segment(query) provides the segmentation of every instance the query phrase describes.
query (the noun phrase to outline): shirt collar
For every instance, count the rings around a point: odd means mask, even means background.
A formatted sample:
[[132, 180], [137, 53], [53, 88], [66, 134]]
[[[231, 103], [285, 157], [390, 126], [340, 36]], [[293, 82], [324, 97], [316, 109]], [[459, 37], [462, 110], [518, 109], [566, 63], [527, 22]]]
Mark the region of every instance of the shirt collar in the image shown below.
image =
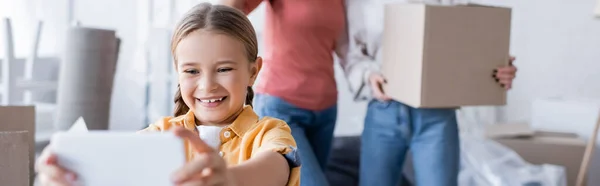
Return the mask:
[[195, 130], [196, 126], [195, 122], [195, 118], [194, 114], [192, 110], [191, 110], [186, 113], [186, 114], [179, 116], [176, 117], [169, 120], [170, 123], [178, 123], [183, 124], [184, 127], [189, 130]]
[[243, 136], [247, 131], [251, 129], [258, 123], [259, 119], [258, 115], [254, 112], [252, 106], [246, 105], [236, 119], [229, 127], [237, 136]]
[[[231, 125], [227, 126], [238, 136], [242, 136], [257, 123], [259, 118], [257, 114], [253, 110], [252, 106], [245, 105], [242, 111], [234, 121]], [[168, 121], [171, 122], [182, 123], [185, 128], [191, 130], [195, 130], [196, 126], [194, 112], [191, 110], [185, 114], [174, 118]]]

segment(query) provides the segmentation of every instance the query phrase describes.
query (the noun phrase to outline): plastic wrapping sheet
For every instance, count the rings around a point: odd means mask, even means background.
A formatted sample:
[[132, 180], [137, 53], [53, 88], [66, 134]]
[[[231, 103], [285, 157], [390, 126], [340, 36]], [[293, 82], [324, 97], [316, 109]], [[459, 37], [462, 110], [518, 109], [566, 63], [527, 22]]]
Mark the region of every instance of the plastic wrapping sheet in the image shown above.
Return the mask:
[[459, 176], [459, 185], [462, 186], [552, 186], [566, 186], [566, 175], [564, 167], [550, 164], [536, 165], [531, 164], [525, 161], [516, 153], [510, 149], [494, 141], [480, 137], [468, 136], [463, 135], [461, 138], [461, 170]]
[[498, 119], [498, 107], [489, 106], [481, 107], [464, 107], [457, 110], [457, 117], [461, 133], [460, 138], [460, 153], [461, 169], [459, 175], [459, 186], [566, 186], [566, 172], [564, 167], [550, 164], [536, 165], [531, 164], [525, 161], [515, 152], [511, 149], [484, 136], [486, 126], [496, 124]]
[[478, 136], [482, 137], [484, 130], [485, 126], [496, 124], [498, 121], [498, 111], [499, 107], [491, 106], [471, 106], [469, 107], [462, 107], [456, 110], [457, 120], [461, 133], [465, 134]]

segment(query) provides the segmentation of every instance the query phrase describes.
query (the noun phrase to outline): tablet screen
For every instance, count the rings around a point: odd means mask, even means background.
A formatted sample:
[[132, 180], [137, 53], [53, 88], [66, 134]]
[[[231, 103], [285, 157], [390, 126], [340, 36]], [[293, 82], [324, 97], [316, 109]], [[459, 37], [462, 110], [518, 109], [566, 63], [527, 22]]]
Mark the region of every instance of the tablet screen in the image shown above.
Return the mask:
[[93, 131], [85, 133], [61, 133], [57, 134], [53, 137], [51, 147], [53, 152], [57, 155], [59, 165], [77, 174], [78, 181], [81, 185], [92, 186], [123, 185], [132, 185], [157, 186], [172, 185], [170, 178], [171, 174], [185, 163], [185, 153], [183, 140], [171, 133], [142, 133], [98, 131]]

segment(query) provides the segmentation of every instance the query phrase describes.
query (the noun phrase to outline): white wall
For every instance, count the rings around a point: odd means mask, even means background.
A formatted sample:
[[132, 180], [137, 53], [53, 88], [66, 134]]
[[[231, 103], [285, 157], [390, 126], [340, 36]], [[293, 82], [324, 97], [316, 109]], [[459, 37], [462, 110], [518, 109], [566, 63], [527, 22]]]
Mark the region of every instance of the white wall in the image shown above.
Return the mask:
[[[507, 105], [498, 109], [498, 113], [489, 113], [490, 107], [480, 109], [480, 114], [496, 118], [500, 121], [530, 121], [530, 104], [535, 98], [548, 97], [583, 97], [600, 98], [600, 18], [593, 19], [593, 11], [597, 0], [566, 1], [562, 0], [470, 0], [470, 2], [493, 5], [513, 7], [513, 18], [511, 34], [511, 53], [517, 57], [515, 64], [519, 69], [513, 89], [508, 93], [508, 101]], [[337, 68], [338, 83], [340, 94], [340, 111], [336, 133], [340, 135], [360, 133], [365, 110], [364, 103], [352, 103], [343, 77]]]
[[[41, 36], [40, 47], [39, 53], [43, 56], [54, 55], [57, 51], [56, 45], [58, 40], [57, 33], [60, 33], [58, 25], [66, 24], [66, 19], [59, 19], [62, 17], [66, 17], [66, 11], [61, 7], [66, 6], [66, 0], [58, 0], [54, 3], [49, 3], [39, 0], [21, 0], [17, 1], [13, 0], [0, 0], [0, 18], [9, 17], [12, 21], [16, 57], [24, 57], [28, 55], [33, 38], [33, 30], [35, 27], [35, 21], [41, 18], [45, 21], [44, 29]], [[3, 41], [0, 41], [1, 45], [0, 46], [0, 55], [3, 55], [4, 51]], [[2, 25], [0, 33], [4, 33], [4, 25]], [[49, 10], [51, 10], [58, 10], [55, 12]], [[2, 35], [0, 39], [4, 39]]]
[[[565, 96], [574, 97], [593, 97], [600, 98], [600, 44], [600, 19], [594, 20], [592, 15], [595, 4], [594, 0], [565, 1], [561, 0], [507, 0], [503, 1], [493, 0], [475, 0], [475, 2], [513, 7], [513, 15], [511, 51], [517, 58], [516, 64], [519, 70], [514, 89], [509, 92], [507, 106], [501, 109], [500, 120], [514, 121], [529, 120], [530, 104], [533, 99], [539, 97]], [[116, 76], [111, 115], [111, 125], [117, 129], [132, 130], [143, 126], [142, 101], [143, 87], [133, 79], [141, 74], [139, 67], [133, 65], [139, 12], [138, 1], [130, 0], [75, 0], [75, 16], [83, 25], [117, 30], [117, 34], [123, 39], [122, 50]], [[33, 26], [33, 20], [37, 17], [43, 18], [46, 22], [41, 42], [41, 55], [60, 55], [60, 43], [65, 38], [63, 34], [67, 24], [66, 0], [22, 0], [18, 1], [8, 0], [0, 0], [0, 16], [10, 16], [14, 18], [17, 56], [25, 56], [31, 39], [29, 31]], [[336, 134], [355, 134], [361, 132], [365, 103], [356, 103], [352, 102], [343, 76], [336, 67], [340, 94], [338, 127]], [[249, 16], [260, 35], [264, 25], [264, 4]]]
[[[122, 130], [136, 130], [144, 126], [144, 97], [145, 65], [136, 58], [142, 26], [147, 26], [143, 17], [146, 9], [142, 0], [74, 0], [74, 18], [80, 22], [82, 26], [116, 30], [118, 35], [122, 40], [121, 51], [115, 78], [111, 108], [111, 116], [110, 121], [111, 129]], [[29, 54], [35, 21], [39, 19], [45, 21], [40, 43], [40, 56], [62, 56], [62, 42], [65, 38], [65, 31], [70, 24], [68, 20], [68, 0], [0, 0], [0, 17], [8, 17], [12, 20], [15, 45], [15, 52], [17, 57], [24, 57]], [[154, 0], [155, 6], [154, 10], [156, 15], [154, 25], [159, 26], [169, 27], [167, 17], [169, 9], [168, 5], [171, 0]], [[263, 28], [264, 10], [264, 5], [260, 5], [250, 17], [260, 37]], [[187, 10], [186, 4], [206, 1], [215, 3], [219, 0], [176, 0], [178, 15]], [[0, 46], [0, 56], [4, 52], [2, 44]]]
[[101, 1], [95, 0], [76, 0], [74, 16], [84, 26], [112, 29], [117, 30], [117, 36], [122, 39], [121, 48], [114, 84], [111, 106], [110, 121], [111, 129], [124, 130], [132, 130], [141, 129], [143, 118], [144, 89], [143, 85], [137, 78], [144, 79], [144, 69], [136, 68], [133, 55], [136, 49], [137, 38], [136, 35], [138, 28], [137, 21], [138, 2], [134, 0], [105, 0]]
[[593, 19], [593, 9], [597, 0], [581, 0], [575, 1], [553, 0], [512, 0], [502, 1], [486, 0], [485, 2], [513, 7], [513, 17], [511, 51], [517, 58], [515, 64], [519, 69], [513, 90], [508, 94], [508, 104], [503, 110], [504, 115], [502, 119], [510, 121], [524, 121], [529, 120], [531, 100], [541, 97], [583, 97], [600, 98], [600, 19]]
[[[477, 3], [513, 7], [513, 16], [511, 44], [511, 53], [517, 57], [515, 64], [519, 69], [514, 87], [508, 94], [508, 105], [499, 108], [497, 119], [501, 121], [529, 121], [531, 101], [536, 98], [561, 96], [572, 97], [587, 97], [600, 98], [600, 19], [593, 19], [593, 11], [596, 0], [565, 1], [561, 0], [469, 0]], [[340, 68], [336, 65], [336, 76], [340, 95], [339, 100], [338, 123], [336, 129], [336, 135], [344, 135], [359, 134], [362, 130], [362, 124], [366, 109], [366, 102], [357, 103], [353, 102]], [[260, 15], [251, 18], [258, 29], [262, 29], [263, 24], [260, 20], [264, 17], [259, 14], [265, 12], [258, 8], [252, 15]], [[484, 108], [482, 114], [495, 115], [487, 113], [490, 108]]]
[[[511, 121], [529, 121], [531, 101], [536, 98], [561, 96], [570, 97], [585, 97], [600, 98], [600, 19], [593, 19], [592, 15], [596, 0], [579, 0], [575, 1], [559, 0], [471, 0], [478, 3], [501, 5], [513, 7], [513, 15], [511, 51], [518, 59], [515, 63], [519, 70], [513, 89], [508, 93], [508, 105], [500, 109], [500, 120]], [[76, 7], [75, 17], [81, 21], [83, 25], [112, 29], [116, 29], [123, 42], [115, 83], [111, 114], [111, 127], [121, 130], [136, 130], [143, 126], [143, 88], [135, 78], [142, 76], [140, 68], [133, 63], [138, 23], [139, 8], [136, 0], [76, 0]], [[41, 55], [60, 55], [60, 45], [64, 38], [63, 34], [67, 25], [66, 0], [0, 0], [0, 16], [9, 16], [14, 19], [16, 50], [17, 56], [25, 56], [31, 41], [30, 34], [35, 18], [43, 18], [46, 22], [41, 41]], [[335, 135], [348, 135], [360, 133], [365, 112], [365, 102], [357, 103], [353, 102], [340, 69], [336, 66], [336, 75], [340, 92], [338, 122]], [[264, 4], [249, 16], [260, 35], [264, 25]], [[595, 162], [596, 170], [599, 163]], [[0, 54], [4, 51], [0, 49]]]
[[[517, 57], [515, 64], [519, 69], [513, 89], [508, 93], [508, 105], [499, 108], [497, 119], [501, 121], [528, 121], [530, 117], [530, 105], [533, 99], [543, 97], [583, 97], [600, 98], [600, 18], [593, 19], [593, 12], [596, 0], [565, 1], [561, 0], [470, 0], [471, 2], [509, 7], [513, 7], [513, 17], [511, 39], [511, 53]], [[337, 135], [358, 134], [362, 129], [362, 121], [365, 112], [364, 103], [352, 103], [345, 82], [339, 70], [336, 74], [340, 93], [340, 112], [336, 131]], [[478, 111], [487, 116], [491, 116], [489, 107]]]
[[[137, 130], [143, 126], [143, 93], [143, 88], [140, 83], [134, 80], [138, 77], [143, 77], [139, 69], [131, 65], [135, 49], [137, 26], [137, 1], [133, 0], [74, 0], [74, 17], [81, 22], [82, 26], [117, 30], [117, 36], [122, 39], [121, 47], [113, 91], [110, 122], [112, 127], [116, 129]], [[40, 56], [59, 56], [63, 55], [62, 44], [65, 38], [65, 32], [69, 23], [67, 19], [67, 0], [0, 0], [0, 16], [6, 16], [11, 18], [14, 26], [16, 56], [21, 57], [27, 56], [32, 37], [30, 32], [36, 19], [44, 20], [44, 26], [40, 43]]]

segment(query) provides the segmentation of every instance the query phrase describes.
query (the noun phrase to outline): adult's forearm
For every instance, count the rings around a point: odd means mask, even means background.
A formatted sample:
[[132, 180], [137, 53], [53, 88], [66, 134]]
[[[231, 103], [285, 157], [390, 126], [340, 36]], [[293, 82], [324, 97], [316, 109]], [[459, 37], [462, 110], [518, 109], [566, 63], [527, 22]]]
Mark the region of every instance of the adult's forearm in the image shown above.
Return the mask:
[[221, 0], [220, 3], [220, 4], [233, 7], [239, 10], [244, 11], [244, 0]]

